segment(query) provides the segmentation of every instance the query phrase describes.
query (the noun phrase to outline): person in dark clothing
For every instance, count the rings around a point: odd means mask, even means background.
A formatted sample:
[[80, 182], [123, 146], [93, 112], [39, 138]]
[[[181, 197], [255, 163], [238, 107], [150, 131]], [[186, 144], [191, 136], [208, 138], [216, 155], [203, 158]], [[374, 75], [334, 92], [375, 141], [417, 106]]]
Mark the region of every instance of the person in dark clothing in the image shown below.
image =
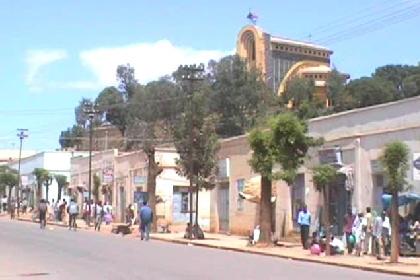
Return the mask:
[[151, 208], [147, 205], [147, 201], [144, 201], [139, 213], [140, 222], [141, 240], [143, 240], [143, 239], [147, 241], [149, 240], [150, 227], [152, 223], [153, 219], [153, 212]]
[[348, 209], [347, 213], [344, 218], [344, 229], [346, 238], [346, 242], [348, 254], [352, 254], [354, 245], [350, 240], [352, 235], [353, 224], [355, 219], [355, 214], [354, 216], [351, 209]]
[[46, 227], [46, 215], [48, 206], [47, 205], [46, 201], [43, 199], [41, 199], [40, 203], [38, 208], [39, 212], [40, 228], [43, 229]]

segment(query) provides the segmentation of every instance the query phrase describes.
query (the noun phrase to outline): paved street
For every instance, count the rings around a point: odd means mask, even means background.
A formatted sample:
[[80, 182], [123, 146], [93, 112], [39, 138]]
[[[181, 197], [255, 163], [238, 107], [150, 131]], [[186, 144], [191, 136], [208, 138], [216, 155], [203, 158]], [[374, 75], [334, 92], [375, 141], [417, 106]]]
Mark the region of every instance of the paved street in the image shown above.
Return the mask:
[[21, 222], [11, 222], [5, 219], [0, 219], [0, 279], [145, 279], [149, 280], [158, 279], [287, 279], [338, 279], [343, 280], [366, 279], [400, 280], [413, 278], [367, 272], [325, 265], [292, 261], [276, 258], [212, 249], [173, 244], [156, 241], [142, 242], [138, 239], [124, 238], [116, 235], [100, 234], [85, 231], [71, 232], [64, 228], [49, 227], [45, 230], [41, 231], [36, 224]]

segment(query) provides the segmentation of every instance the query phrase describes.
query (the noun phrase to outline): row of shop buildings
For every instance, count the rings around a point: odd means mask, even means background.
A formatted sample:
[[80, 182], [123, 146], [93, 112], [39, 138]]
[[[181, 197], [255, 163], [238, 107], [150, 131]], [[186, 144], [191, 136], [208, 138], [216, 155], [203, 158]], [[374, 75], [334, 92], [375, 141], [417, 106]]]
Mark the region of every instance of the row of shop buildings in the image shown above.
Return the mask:
[[[350, 208], [361, 212], [368, 206], [379, 211], [382, 207], [382, 197], [387, 184], [387, 180], [379, 160], [385, 145], [396, 140], [404, 141], [410, 147], [410, 168], [407, 174], [407, 178], [412, 187], [409, 192], [420, 194], [420, 166], [416, 164], [420, 157], [420, 96], [399, 101], [312, 119], [308, 123], [310, 136], [325, 138], [324, 145], [310, 151], [308, 159], [300, 170], [293, 186], [289, 186], [280, 181], [273, 183], [274, 232], [280, 237], [296, 228], [296, 218], [298, 209], [305, 204], [313, 215], [312, 225], [314, 230], [318, 226], [323, 207], [322, 195], [316, 191], [312, 181], [312, 168], [319, 163], [328, 163], [336, 165], [342, 175], [332, 190], [331, 196], [331, 206], [337, 231], [341, 231], [344, 213]], [[248, 163], [252, 153], [247, 141], [247, 135], [220, 140], [220, 149], [217, 155], [219, 162], [216, 187], [209, 191], [201, 191], [199, 195], [199, 223], [206, 230], [214, 232], [228, 232], [234, 234], [247, 234], [258, 222], [258, 211], [259, 175], [253, 172]], [[98, 199], [113, 205], [113, 213], [116, 221], [124, 221], [125, 209], [131, 204], [135, 206], [147, 192], [147, 157], [142, 151], [130, 152], [123, 152], [114, 149], [92, 153], [92, 174], [97, 177], [100, 184], [97, 188]], [[164, 171], [156, 179], [156, 193], [158, 197], [157, 211], [158, 223], [170, 224], [175, 230], [183, 229], [189, 218], [188, 180], [177, 173], [176, 162], [178, 156], [174, 148], [162, 147], [156, 150], [156, 160]], [[41, 153], [22, 159], [21, 174], [27, 178], [21, 182], [26, 185], [25, 190], [35, 186], [35, 179], [32, 172], [35, 167], [47, 168], [51, 173], [67, 175], [69, 183], [67, 194], [72, 194], [81, 202], [87, 195], [88, 188], [89, 158], [87, 152], [58, 151]], [[50, 200], [57, 196], [57, 185], [53, 181], [49, 189]], [[11, 162], [10, 166], [16, 168], [16, 162]], [[413, 205], [405, 211], [413, 210]]]

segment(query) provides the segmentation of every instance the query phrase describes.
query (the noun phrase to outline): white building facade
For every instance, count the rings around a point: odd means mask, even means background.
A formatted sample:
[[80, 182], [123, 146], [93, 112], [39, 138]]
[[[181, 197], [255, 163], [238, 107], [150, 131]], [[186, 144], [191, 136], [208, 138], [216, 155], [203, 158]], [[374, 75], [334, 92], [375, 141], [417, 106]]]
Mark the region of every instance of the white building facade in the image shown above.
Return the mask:
[[[47, 197], [50, 202], [54, 199], [56, 202], [58, 195], [58, 186], [56, 180], [54, 179], [54, 175], [62, 175], [66, 176], [68, 183], [70, 180], [70, 174], [71, 158], [74, 156], [87, 155], [87, 152], [57, 151], [53, 151], [49, 152], [43, 152], [21, 159], [21, 164], [20, 168], [22, 191], [22, 197], [28, 199], [30, 205], [34, 204], [36, 193], [36, 178], [33, 173], [35, 168], [42, 168], [47, 170], [52, 176], [52, 181], [48, 188], [48, 195], [45, 186], [42, 187], [41, 197], [46, 199]], [[18, 161], [16, 160], [8, 164], [11, 168], [18, 170]], [[61, 197], [65, 197], [65, 193], [63, 192]]]

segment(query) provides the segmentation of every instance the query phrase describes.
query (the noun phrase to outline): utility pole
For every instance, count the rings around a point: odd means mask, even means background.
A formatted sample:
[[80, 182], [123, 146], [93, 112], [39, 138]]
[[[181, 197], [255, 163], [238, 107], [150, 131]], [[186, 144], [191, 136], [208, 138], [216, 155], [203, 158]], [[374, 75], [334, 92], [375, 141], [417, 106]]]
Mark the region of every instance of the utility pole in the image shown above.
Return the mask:
[[93, 129], [93, 121], [95, 116], [98, 112], [95, 109], [92, 103], [85, 104], [84, 113], [88, 116], [89, 120], [89, 163], [88, 194], [88, 213], [89, 211], [88, 220], [88, 226], [90, 226], [91, 222], [91, 204], [92, 182], [92, 151]]
[[[190, 148], [189, 155], [189, 206], [190, 210], [189, 229], [189, 234], [188, 238], [192, 240], [193, 220], [193, 194], [194, 176], [197, 174], [194, 174], [194, 161], [193, 157], [194, 149], [195, 134], [194, 123], [194, 104], [193, 100], [194, 88], [194, 82], [204, 80], [204, 64], [197, 65], [195, 64], [193, 65], [183, 65], [179, 66], [178, 70], [181, 75], [181, 79], [188, 82], [188, 86], [187, 91], [189, 95], [189, 100], [191, 108], [192, 114], [190, 121], [190, 127], [191, 129], [189, 137]], [[196, 204], [196, 223], [198, 220], [198, 208]], [[197, 202], [198, 200], [198, 186], [196, 181], [197, 193]]]
[[21, 159], [22, 147], [23, 139], [29, 136], [25, 133], [27, 133], [28, 129], [17, 129], [18, 133], [17, 136], [19, 137], [20, 141], [19, 157], [18, 164], [18, 185], [16, 188], [17, 208], [17, 216], [19, 219], [20, 207], [20, 198], [21, 178], [21, 174], [20, 176], [21, 170]]

